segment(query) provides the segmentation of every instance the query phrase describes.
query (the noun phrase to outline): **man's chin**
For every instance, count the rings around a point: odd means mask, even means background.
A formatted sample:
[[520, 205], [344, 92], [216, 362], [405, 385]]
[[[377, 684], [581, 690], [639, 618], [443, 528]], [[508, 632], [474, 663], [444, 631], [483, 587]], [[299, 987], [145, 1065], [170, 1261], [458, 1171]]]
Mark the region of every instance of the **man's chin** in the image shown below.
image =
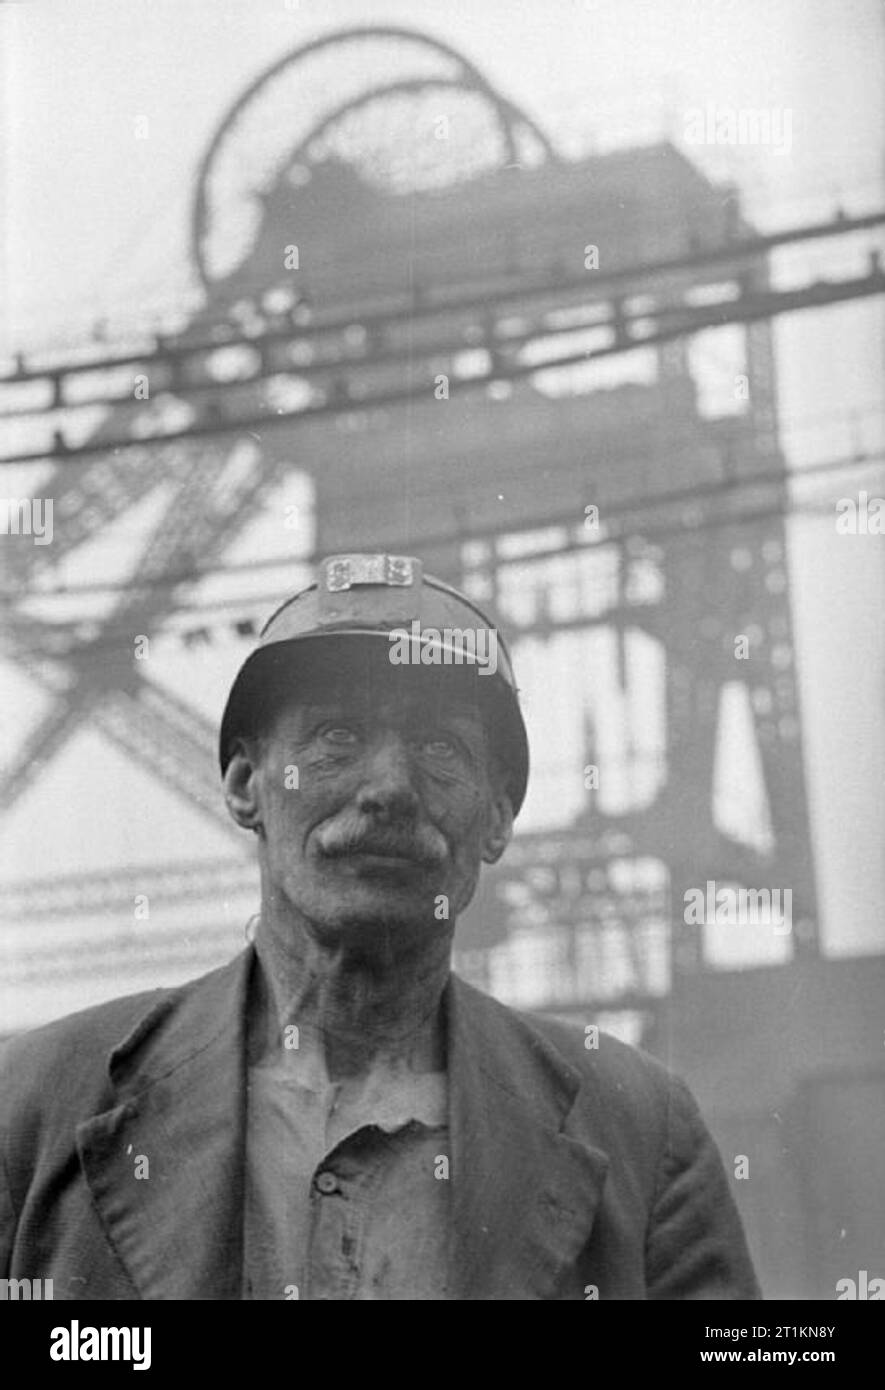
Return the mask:
[[307, 900], [299, 893], [295, 902], [300, 914], [313, 925], [314, 931], [322, 940], [343, 939], [377, 940], [380, 944], [396, 935], [420, 937], [445, 930], [446, 921], [438, 918], [437, 907], [440, 897], [433, 886], [416, 888], [415, 882], [396, 881], [396, 873], [379, 867], [378, 872], [363, 874], [349, 884], [349, 891], [328, 896], [321, 892]]

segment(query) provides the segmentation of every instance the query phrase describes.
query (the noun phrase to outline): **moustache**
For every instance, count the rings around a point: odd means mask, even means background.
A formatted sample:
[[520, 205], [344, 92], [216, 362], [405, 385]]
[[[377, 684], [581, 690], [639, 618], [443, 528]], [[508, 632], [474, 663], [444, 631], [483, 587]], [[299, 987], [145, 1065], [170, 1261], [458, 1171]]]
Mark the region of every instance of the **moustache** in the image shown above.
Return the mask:
[[332, 822], [318, 832], [317, 839], [322, 855], [332, 858], [361, 853], [406, 859], [429, 866], [441, 864], [447, 855], [447, 844], [441, 833], [431, 826], [378, 825], [359, 817], [345, 817]]

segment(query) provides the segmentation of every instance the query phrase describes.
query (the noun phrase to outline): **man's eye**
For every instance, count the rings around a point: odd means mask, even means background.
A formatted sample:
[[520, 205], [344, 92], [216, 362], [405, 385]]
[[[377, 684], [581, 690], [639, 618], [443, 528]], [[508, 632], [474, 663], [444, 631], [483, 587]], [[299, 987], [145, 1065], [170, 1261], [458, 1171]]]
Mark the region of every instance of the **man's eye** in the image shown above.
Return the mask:
[[454, 757], [457, 752], [456, 744], [451, 740], [443, 737], [437, 737], [423, 741], [422, 750], [432, 757], [444, 759]]
[[358, 739], [358, 733], [353, 727], [344, 725], [328, 726], [322, 730], [322, 737], [328, 741], [339, 746], [346, 746], [355, 743]]

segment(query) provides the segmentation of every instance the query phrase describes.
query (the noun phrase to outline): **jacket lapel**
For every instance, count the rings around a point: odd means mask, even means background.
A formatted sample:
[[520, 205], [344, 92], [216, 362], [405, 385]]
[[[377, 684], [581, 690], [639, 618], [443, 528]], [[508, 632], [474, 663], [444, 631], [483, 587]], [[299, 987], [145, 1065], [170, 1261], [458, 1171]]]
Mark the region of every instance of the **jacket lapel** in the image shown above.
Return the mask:
[[449, 1048], [451, 1173], [454, 1208], [452, 1270], [459, 1299], [551, 1299], [588, 1240], [608, 1170], [608, 1156], [584, 1136], [570, 1133], [569, 1115], [581, 1083], [580, 1074], [531, 1025], [452, 976], [447, 994]]
[[146, 1299], [239, 1299], [242, 1279], [242, 1223], [245, 1118], [245, 1004], [252, 954], [249, 949], [228, 965], [159, 1002], [111, 1054], [109, 1068], [116, 1104], [77, 1127], [77, 1144], [83, 1171], [106, 1234], [140, 1296]]

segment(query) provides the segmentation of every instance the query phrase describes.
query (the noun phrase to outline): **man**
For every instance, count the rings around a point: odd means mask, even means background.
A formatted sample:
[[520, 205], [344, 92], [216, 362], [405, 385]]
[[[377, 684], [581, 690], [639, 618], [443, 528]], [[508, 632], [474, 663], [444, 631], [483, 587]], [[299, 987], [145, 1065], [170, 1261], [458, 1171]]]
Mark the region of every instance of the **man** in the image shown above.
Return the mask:
[[229, 965], [181, 988], [121, 999], [42, 1028], [8, 1046], [2, 1088], [2, 1276], [53, 1279], [55, 1299], [706, 1299], [759, 1297], [722, 1162], [685, 1086], [644, 1055], [605, 1036], [589, 1051], [582, 1033], [505, 1009], [449, 973], [455, 921], [471, 900], [481, 867], [503, 854], [525, 792], [529, 758], [508, 655], [486, 617], [465, 597], [430, 577], [409, 557], [350, 555], [324, 561], [318, 582], [279, 608], [235, 681], [222, 722], [221, 756], [226, 802], [235, 821], [257, 837], [262, 904], [253, 946]]

